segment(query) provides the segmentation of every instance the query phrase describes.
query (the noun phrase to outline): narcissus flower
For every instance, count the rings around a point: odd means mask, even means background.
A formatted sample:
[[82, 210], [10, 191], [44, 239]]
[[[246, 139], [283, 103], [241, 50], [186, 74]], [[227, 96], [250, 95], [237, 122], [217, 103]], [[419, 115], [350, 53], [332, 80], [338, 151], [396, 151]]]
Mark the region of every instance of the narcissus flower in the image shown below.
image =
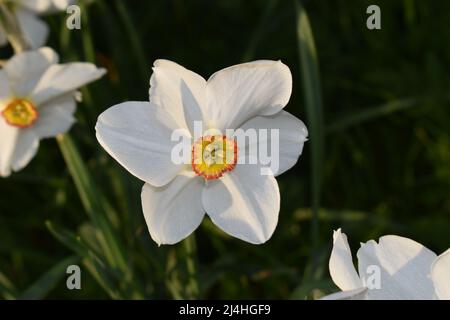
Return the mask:
[[90, 63], [74, 63], [58, 64], [58, 56], [52, 49], [44, 47], [36, 51], [23, 52], [12, 57], [0, 71], [0, 176], [8, 176], [12, 171], [18, 171], [28, 164], [37, 152], [40, 139], [52, 137], [69, 130], [74, 121], [73, 115], [76, 107], [75, 97], [78, 88], [101, 77], [106, 72]]
[[[126, 102], [112, 107], [100, 115], [96, 127], [98, 140], [108, 153], [134, 175], [145, 182], [141, 196], [144, 215], [151, 237], [159, 244], [173, 244], [185, 238], [199, 226], [206, 213], [216, 225], [230, 235], [255, 244], [263, 243], [271, 237], [277, 224], [280, 205], [280, 195], [277, 182], [274, 177], [284, 172], [294, 165], [302, 151], [307, 132], [305, 125], [298, 119], [283, 110], [290, 98], [292, 87], [292, 77], [289, 68], [279, 61], [257, 61], [234, 66], [218, 71], [207, 80], [177, 64], [166, 60], [158, 60], [154, 63], [153, 74], [150, 81], [150, 102]], [[227, 129], [279, 129], [279, 141], [270, 141], [272, 136], [261, 142], [279, 144], [279, 166], [269, 174], [262, 174], [262, 161], [240, 161], [251, 156], [249, 148], [240, 148], [234, 136], [226, 134]], [[189, 142], [189, 162], [173, 162], [173, 151], [177, 144], [171, 137], [180, 128]], [[201, 122], [207, 131], [219, 131], [223, 134], [205, 134], [195, 138], [195, 122]]]
[[[47, 24], [39, 18], [39, 15], [47, 14], [52, 12], [65, 10], [68, 6], [74, 2], [73, 0], [6, 0], [5, 3], [16, 17], [20, 28], [27, 42], [33, 49], [37, 49], [45, 44], [49, 31]], [[0, 24], [0, 45], [5, 45], [7, 42], [6, 34]]]
[[358, 261], [358, 273], [353, 265], [351, 252], [345, 235], [340, 229], [334, 232], [334, 244], [329, 264], [330, 273], [334, 283], [343, 291], [328, 296], [323, 299], [336, 300], [346, 299], [393, 300], [428, 300], [435, 299], [450, 300], [450, 249], [438, 257], [435, 253], [418, 243], [410, 239], [392, 235], [381, 237], [378, 243], [372, 240], [362, 245], [357, 253]]

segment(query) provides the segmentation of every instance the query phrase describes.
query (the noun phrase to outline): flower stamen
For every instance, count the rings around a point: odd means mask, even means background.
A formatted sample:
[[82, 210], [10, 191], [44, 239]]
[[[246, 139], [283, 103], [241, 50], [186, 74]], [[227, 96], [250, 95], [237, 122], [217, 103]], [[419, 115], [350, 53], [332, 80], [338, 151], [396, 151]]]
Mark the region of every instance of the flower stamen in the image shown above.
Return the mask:
[[26, 128], [32, 126], [38, 117], [38, 112], [34, 105], [29, 100], [21, 98], [16, 98], [8, 103], [5, 109], [1, 113], [4, 118], [9, 125], [21, 128]]
[[202, 176], [207, 180], [219, 179], [226, 172], [232, 171], [235, 167], [237, 162], [237, 145], [236, 141], [229, 139], [226, 136], [218, 135], [212, 136], [203, 136], [192, 145], [192, 166], [193, 170], [197, 175]]

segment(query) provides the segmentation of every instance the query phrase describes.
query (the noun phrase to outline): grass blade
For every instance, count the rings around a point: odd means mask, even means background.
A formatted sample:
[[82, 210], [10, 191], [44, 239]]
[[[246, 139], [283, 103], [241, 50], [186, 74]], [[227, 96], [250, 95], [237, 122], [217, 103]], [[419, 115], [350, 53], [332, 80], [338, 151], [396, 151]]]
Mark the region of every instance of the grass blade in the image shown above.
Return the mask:
[[266, 4], [260, 20], [249, 41], [249, 43], [242, 58], [242, 62], [247, 62], [253, 60], [258, 43], [262, 39], [264, 35], [265, 29], [268, 23], [273, 17], [273, 12], [277, 4], [278, 0], [269, 0]]
[[86, 267], [92, 276], [97, 282], [104, 291], [113, 299], [125, 299], [116, 288], [115, 290], [115, 286], [113, 283], [112, 277], [108, 274], [107, 270], [104, 265], [103, 265], [96, 259], [90, 258], [86, 258], [82, 260], [85, 267]]
[[411, 108], [416, 106], [419, 104], [419, 100], [415, 98], [406, 98], [408, 99], [395, 100], [375, 107], [367, 108], [359, 112], [349, 114], [335, 121], [331, 124], [326, 127], [326, 134], [347, 129], [350, 127], [362, 124], [362, 123], [391, 114], [395, 112]]
[[55, 288], [58, 283], [66, 274], [67, 267], [70, 265], [76, 264], [80, 261], [78, 256], [72, 256], [63, 260], [57, 264], [47, 272], [45, 273], [33, 284], [20, 295], [19, 299], [24, 300], [35, 300], [45, 298], [51, 290]]
[[295, 300], [305, 300], [309, 298], [307, 297], [310, 297], [312, 291], [317, 290], [324, 290], [331, 291], [335, 286], [332, 280], [330, 279], [326, 279], [328, 280], [318, 280], [306, 283], [304, 283], [296, 288], [293, 292], [290, 297], [290, 299]]
[[71, 232], [56, 226], [52, 222], [47, 220], [45, 224], [47, 228], [54, 237], [64, 245], [68, 248], [76, 253], [81, 257], [84, 257], [88, 255], [88, 248], [82, 243], [81, 238], [77, 236]]
[[82, 4], [81, 10], [82, 14], [82, 19], [84, 26], [82, 26], [88, 30], [83, 31], [82, 34], [82, 40], [85, 58], [86, 61], [90, 62], [95, 63], [95, 51], [93, 42], [92, 37], [92, 33], [90, 29], [89, 16], [87, 6], [86, 4]]
[[320, 78], [319, 73], [318, 59], [313, 36], [311, 28], [307, 14], [303, 6], [297, 1], [295, 1], [296, 5], [297, 32], [299, 53], [301, 69], [301, 74], [305, 106], [307, 114], [310, 140], [311, 155], [312, 177], [311, 181], [313, 218], [312, 223], [312, 234], [313, 250], [318, 247], [319, 243], [318, 216], [318, 212], [320, 205], [321, 185], [323, 168], [324, 146], [324, 125]]
[[196, 253], [195, 255], [196, 248], [195, 235], [191, 235], [183, 241], [185, 252], [186, 265], [188, 274], [188, 282], [186, 286], [186, 291], [189, 299], [193, 299], [198, 298], [199, 292], [199, 287], [198, 285], [196, 261], [195, 262]]
[[16, 289], [11, 281], [1, 272], [0, 273], [0, 297], [1, 295], [4, 299], [11, 300], [16, 299], [17, 295], [17, 293]]
[[46, 225], [52, 235], [64, 245], [71, 250], [77, 253], [82, 260], [83, 264], [97, 282], [110, 297], [114, 299], [118, 299], [122, 297], [116, 288], [113, 279], [113, 277], [109, 272], [101, 258], [89, 248], [87, 246], [80, 237], [69, 231], [53, 224], [50, 221], [46, 221]]
[[139, 66], [139, 70], [143, 79], [146, 81], [148, 80], [148, 75], [147, 70], [150, 69], [150, 65], [147, 62], [145, 51], [142, 45], [142, 42], [138, 35], [139, 34], [131, 16], [124, 1], [119, 0], [115, 2], [116, 6], [120, 19], [121, 19], [130, 41], [131, 47], [134, 52], [136, 58]]
[[101, 236], [98, 240], [108, 261], [113, 268], [118, 268], [128, 274], [129, 270], [123, 251], [123, 249], [117, 236], [112, 228], [111, 223], [107, 220], [105, 211], [102, 202], [103, 197], [96, 188], [95, 184], [84, 163], [77, 149], [69, 135], [61, 135], [57, 137], [58, 143], [69, 170], [73, 178], [83, 204], [90, 218], [92, 219], [94, 226], [101, 230]]

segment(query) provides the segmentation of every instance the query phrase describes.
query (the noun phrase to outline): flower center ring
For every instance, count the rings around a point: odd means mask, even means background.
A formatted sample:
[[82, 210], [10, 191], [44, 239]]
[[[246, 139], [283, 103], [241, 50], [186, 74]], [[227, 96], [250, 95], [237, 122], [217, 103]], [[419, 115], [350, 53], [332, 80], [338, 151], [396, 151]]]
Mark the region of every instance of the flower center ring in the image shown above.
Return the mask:
[[38, 112], [36, 108], [33, 103], [26, 99], [20, 98], [16, 98], [7, 104], [6, 108], [1, 113], [4, 118], [9, 125], [21, 128], [26, 128], [32, 126], [38, 117]]
[[194, 143], [192, 147], [192, 168], [197, 175], [202, 176], [207, 180], [213, 180], [222, 177], [225, 172], [230, 172], [235, 168], [237, 161], [237, 154], [238, 150], [236, 141], [229, 139], [226, 136], [218, 135], [212, 136], [203, 136]]

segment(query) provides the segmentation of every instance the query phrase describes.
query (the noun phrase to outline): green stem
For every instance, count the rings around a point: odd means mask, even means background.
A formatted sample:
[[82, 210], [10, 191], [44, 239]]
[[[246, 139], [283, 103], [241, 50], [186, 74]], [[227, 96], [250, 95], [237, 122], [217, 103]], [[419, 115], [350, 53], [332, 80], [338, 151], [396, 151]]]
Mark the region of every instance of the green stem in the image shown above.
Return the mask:
[[134, 296], [144, 297], [141, 293], [142, 289], [133, 276], [133, 271], [129, 265], [127, 259], [121, 240], [108, 217], [105, 206], [103, 202], [104, 196], [97, 187], [76, 146], [68, 134], [57, 136], [57, 141], [64, 159], [77, 189], [86, 212], [96, 228], [100, 231], [97, 238], [98, 242], [102, 249], [102, 252], [112, 269], [120, 272], [123, 281], [133, 292]]
[[82, 17], [84, 25], [87, 29], [82, 34], [82, 40], [85, 58], [88, 62], [95, 63], [95, 51], [91, 34], [90, 29], [89, 16], [88, 12], [87, 7], [84, 3], [81, 7], [82, 13]]
[[195, 260], [196, 252], [196, 246], [195, 235], [191, 235], [190, 237], [186, 238], [183, 242], [185, 254], [186, 264], [188, 275], [188, 281], [186, 289], [187, 297], [191, 299], [198, 298], [199, 294], [199, 289], [197, 277], [197, 273]]
[[[102, 250], [102, 253], [113, 271], [124, 284], [123, 291], [129, 293], [129, 296], [143, 298], [142, 288], [135, 280], [133, 276], [133, 271], [128, 262], [127, 256], [117, 233], [108, 217], [108, 207], [104, 203], [104, 198], [102, 193], [98, 190], [95, 182], [79, 153], [78, 149], [68, 134], [60, 134], [56, 138], [60, 149], [69, 171], [72, 177], [86, 212], [93, 223], [94, 227], [98, 228], [97, 239]], [[15, 52], [19, 53], [31, 48], [24, 37], [19, 25], [16, 17], [2, 0], [0, 0], [0, 21]], [[88, 58], [94, 59], [93, 49], [91, 40], [88, 44]]]
[[0, 21], [3, 28], [9, 41], [15, 52], [15, 53], [19, 53], [30, 49], [30, 46], [24, 37], [16, 17], [11, 11], [5, 3], [0, 2]]
[[319, 245], [319, 219], [318, 214], [320, 206], [322, 182], [323, 163], [325, 146], [324, 133], [324, 124], [322, 98], [318, 58], [315, 43], [308, 16], [305, 9], [298, 0], [295, 0], [297, 15], [297, 32], [301, 70], [304, 99], [309, 125], [309, 130], [310, 136], [312, 176], [311, 182], [312, 196], [312, 210], [313, 214], [311, 230], [313, 253], [317, 252]]
[[110, 222], [107, 219], [101, 202], [102, 196], [98, 190], [79, 153], [77, 148], [68, 134], [57, 136], [57, 141], [65, 161], [76, 187], [86, 211], [96, 227], [102, 231], [102, 236], [99, 240], [103, 248], [104, 252], [112, 267], [116, 267], [124, 271], [129, 271], [125, 256], [119, 240], [112, 229]]
[[247, 62], [253, 59], [255, 54], [256, 49], [258, 44], [263, 37], [265, 28], [269, 24], [269, 19], [273, 19], [273, 11], [277, 4], [278, 0], [269, 0], [265, 6], [265, 8], [261, 16], [260, 20], [249, 41], [249, 43], [241, 60], [243, 62]]
[[119, 17], [122, 21], [130, 41], [131, 48], [134, 52], [137, 61], [139, 66], [139, 70], [143, 79], [147, 80], [148, 75], [146, 70], [149, 68], [146, 57], [144, 48], [143, 48], [141, 39], [139, 37], [139, 33], [136, 28], [133, 19], [128, 11], [127, 6], [124, 1], [120, 0], [115, 2]]

